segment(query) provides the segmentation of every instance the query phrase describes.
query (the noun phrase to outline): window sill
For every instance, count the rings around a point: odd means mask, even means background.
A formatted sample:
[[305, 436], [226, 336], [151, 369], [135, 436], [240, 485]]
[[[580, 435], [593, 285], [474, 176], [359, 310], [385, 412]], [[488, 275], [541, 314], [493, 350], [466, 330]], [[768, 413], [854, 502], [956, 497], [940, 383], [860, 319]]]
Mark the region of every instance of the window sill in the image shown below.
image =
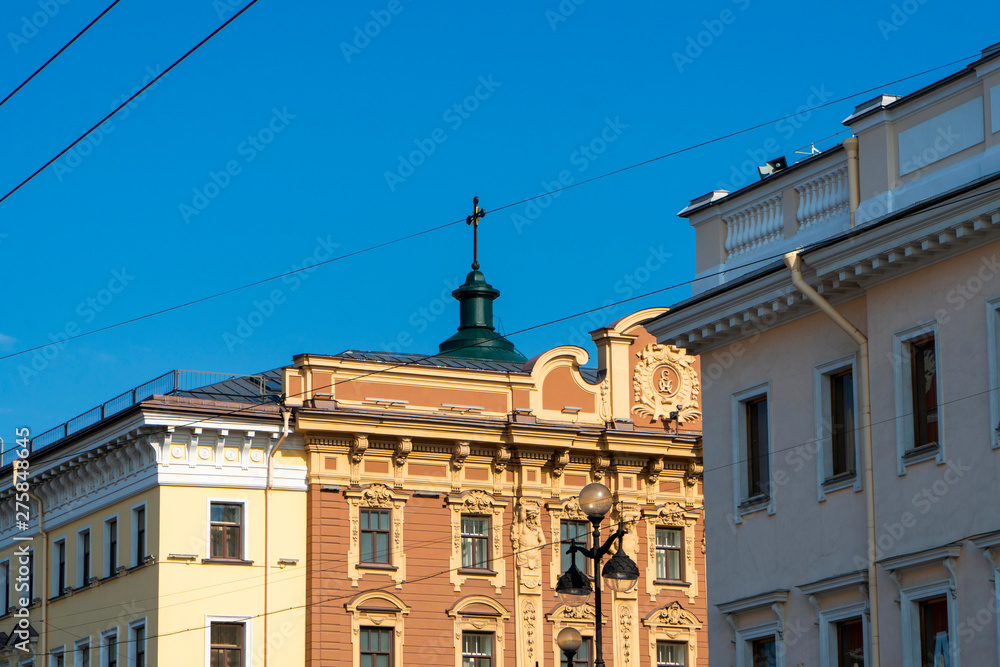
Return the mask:
[[663, 579], [655, 579], [653, 583], [657, 586], [685, 587], [690, 587], [691, 583], [686, 581], [681, 580]]
[[204, 558], [200, 561], [204, 564], [234, 565], [251, 566], [253, 565], [254, 561], [250, 560], [225, 558]]
[[374, 570], [390, 571], [394, 571], [398, 570], [398, 567], [390, 564], [378, 563], [359, 563], [355, 566], [359, 569]]
[[484, 568], [479, 568], [463, 567], [458, 570], [458, 574], [462, 575], [483, 576], [495, 576], [499, 573], [493, 570]]
[[937, 459], [940, 454], [940, 448], [938, 443], [932, 443], [917, 448], [911, 449], [906, 451], [901, 458], [901, 462], [903, 467], [918, 463]]
[[770, 497], [767, 495], [759, 495], [743, 500], [739, 505], [739, 509], [741, 513], [757, 511], [757, 510], [766, 508], [770, 502]]
[[858, 479], [856, 471], [849, 471], [851, 472], [842, 473], [826, 478], [822, 483], [821, 487], [824, 494], [843, 489], [858, 486]]

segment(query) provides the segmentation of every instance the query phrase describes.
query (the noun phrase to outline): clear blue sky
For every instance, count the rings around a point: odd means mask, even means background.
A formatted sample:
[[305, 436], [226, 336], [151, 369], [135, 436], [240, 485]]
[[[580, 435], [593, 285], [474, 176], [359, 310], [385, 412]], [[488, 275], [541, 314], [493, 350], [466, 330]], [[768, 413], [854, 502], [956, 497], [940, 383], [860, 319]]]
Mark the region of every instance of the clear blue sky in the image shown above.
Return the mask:
[[[381, 0], [340, 3], [261, 0], [91, 140], [0, 205], [0, 254], [7, 275], [0, 289], [0, 356], [47, 342], [62, 332], [88, 331], [342, 254], [465, 217], [476, 194], [488, 211], [542, 192], [544, 183], [576, 182], [965, 57], [999, 40], [1000, 3], [929, 0], [840, 3], [765, 3], [759, 0], [611, 3], [566, 0], [535, 3]], [[278, 281], [61, 345], [0, 361], [0, 436], [10, 444], [17, 425], [41, 432], [171, 368], [251, 373], [289, 364], [293, 354], [369, 349], [432, 353], [454, 331], [459, 313], [449, 294], [469, 270], [471, 237], [463, 224]], [[502, 292], [495, 311], [507, 333], [693, 277], [693, 231], [675, 215], [691, 198], [738, 179], [748, 153], [771, 160], [845, 129], [839, 122], [871, 94], [561, 193], [536, 212], [516, 207], [488, 215], [482, 225], [480, 260], [488, 280]], [[161, 71], [244, 4], [241, 0], [178, 0], [164, 4], [125, 0], [0, 110], [0, 196], [62, 149], [150, 75]], [[0, 89], [5, 95], [105, 7], [107, 0], [9, 0], [0, 6]], [[511, 339], [529, 357], [558, 344], [590, 342], [584, 333], [638, 308], [675, 303], [691, 293], [686, 286], [602, 314], [545, 327]], [[904, 94], [961, 68], [957, 65], [877, 92]], [[845, 134], [818, 144], [826, 149]]]

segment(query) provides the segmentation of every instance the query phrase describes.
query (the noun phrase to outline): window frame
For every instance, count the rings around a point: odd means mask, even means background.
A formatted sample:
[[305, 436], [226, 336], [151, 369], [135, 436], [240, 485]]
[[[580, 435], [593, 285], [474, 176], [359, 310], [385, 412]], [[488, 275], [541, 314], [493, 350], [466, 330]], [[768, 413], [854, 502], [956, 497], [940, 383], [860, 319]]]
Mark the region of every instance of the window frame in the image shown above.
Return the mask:
[[[861, 433], [857, 365], [857, 358], [855, 354], [851, 354], [814, 367], [815, 425], [816, 442], [821, 446], [821, 453], [816, 456], [817, 470], [817, 501], [825, 502], [827, 493], [851, 487], [858, 493], [862, 490], [860, 438]], [[855, 428], [853, 441], [854, 471], [851, 475], [843, 474], [833, 475], [833, 449], [832, 378], [849, 371], [853, 378], [853, 398], [855, 421]]]
[[2, 609], [0, 609], [0, 617], [6, 616], [10, 611], [12, 598], [11, 598], [12, 582], [10, 576], [11, 558], [0, 560], [0, 584], [3, 588], [0, 592], [0, 603], [2, 603]]
[[[587, 657], [583, 660], [578, 660], [579, 652], [579, 648], [574, 658], [573, 664], [567, 667], [576, 667], [581, 664], [584, 667], [593, 667], [594, 663], [594, 636], [581, 634], [582, 640], [581, 647], [587, 646]], [[565, 656], [563, 652], [559, 651], [557, 663], [560, 667], [564, 665]]]
[[391, 630], [393, 634], [391, 665], [403, 665], [402, 653], [404, 641], [404, 618], [412, 610], [393, 594], [383, 590], [373, 589], [355, 596], [345, 607], [351, 619], [351, 641], [352, 667], [360, 667], [360, 631], [362, 627], [377, 627]]
[[988, 369], [988, 382], [990, 411], [989, 434], [992, 449], [1000, 449], [1000, 296], [986, 301]]
[[[100, 667], [117, 667], [120, 662], [120, 651], [119, 632], [117, 626], [102, 632], [100, 636], [100, 648], [99, 653]], [[108, 639], [113, 637], [114, 641], [114, 648], [113, 653], [109, 648], [108, 643]]]
[[74, 667], [91, 667], [92, 650], [91, 641], [91, 636], [74, 641]]
[[[655, 661], [653, 664], [657, 667], [672, 667], [674, 666], [687, 667], [688, 663], [687, 659], [688, 653], [688, 645], [684, 642], [673, 641], [657, 639], [655, 642]], [[673, 663], [660, 662], [659, 657], [659, 647], [662, 645], [672, 645], [680, 647], [683, 652], [683, 660], [681, 663], [671, 662]]]
[[50, 599], [57, 598], [63, 595], [63, 591], [68, 587], [68, 559], [67, 540], [65, 535], [53, 540], [51, 556], [52, 560], [51, 579], [51, 592]]
[[[496, 647], [497, 643], [495, 633], [476, 630], [463, 630], [461, 634], [460, 644], [461, 658], [463, 667], [466, 665], [466, 658], [471, 656], [474, 661], [474, 667], [495, 667]], [[489, 654], [477, 653], [466, 653], [465, 640], [467, 636], [489, 637]], [[488, 658], [488, 664], [484, 665], [479, 661]]]
[[[562, 559], [569, 556], [567, 554], [568, 545], [574, 543], [580, 543], [580, 539], [579, 534], [576, 538], [568, 539], [563, 539], [563, 526], [570, 524], [579, 526], [583, 526], [584, 530], [582, 537], [582, 547], [589, 548], [589, 542], [593, 528], [592, 524], [588, 521], [574, 518], [561, 518], [559, 521], [559, 548], [560, 560], [558, 577], [564, 574], [569, 568], [563, 569]], [[591, 559], [586, 558], [582, 553], [577, 558], [577, 567], [589, 577], [593, 578]], [[580, 563], [584, 565], [584, 568], [579, 568]], [[573, 563], [572, 558], [569, 558], [569, 563]]]
[[[382, 627], [371, 625], [362, 625], [359, 630], [359, 635], [358, 656], [360, 667], [365, 667], [363, 657], [366, 655], [388, 655], [388, 667], [394, 667], [394, 641], [392, 628]], [[373, 631], [380, 633], [385, 633], [388, 637], [389, 642], [387, 651], [380, 651], [374, 652], [370, 650], [366, 652], [362, 650], [361, 639], [366, 633]], [[374, 667], [374, 660], [369, 662]]]
[[145, 562], [145, 558], [148, 554], [148, 539], [146, 502], [144, 501], [131, 507], [130, 538], [131, 538], [130, 549], [130, 567], [137, 567]]
[[[147, 619], [144, 617], [128, 623], [128, 645], [127, 649], [128, 659], [128, 667], [148, 667], [148, 646]], [[142, 650], [140, 652], [140, 640], [138, 637], [138, 631], [142, 631], [141, 646]], [[141, 654], [143, 661], [138, 661]]]
[[[774, 515], [775, 492], [776, 488], [774, 481], [774, 458], [772, 454], [774, 435], [770, 380], [734, 393], [731, 398], [732, 428], [733, 491], [734, 523], [741, 524], [743, 516], [763, 510], [769, 515]], [[767, 401], [768, 437], [768, 459], [767, 464], [768, 494], [752, 498], [749, 495], [748, 434], [748, 403], [757, 402], [762, 399]]]
[[[654, 525], [653, 538], [655, 553], [654, 563], [655, 567], [655, 582], [659, 585], [667, 585], [679, 582], [685, 582], [684, 528], [679, 526]], [[664, 556], [666, 570], [670, 564], [667, 555], [672, 552], [677, 554], [678, 577], [674, 578], [669, 577], [659, 577], [659, 567], [661, 552]], [[658, 535], [661, 530], [679, 533], [679, 543], [676, 547], [659, 544]]]
[[[490, 546], [492, 533], [492, 516], [484, 514], [461, 513], [460, 517], [461, 567], [467, 570], [477, 570], [492, 571], [492, 550]], [[481, 533], [466, 533], [464, 529], [466, 519], [473, 520], [480, 520], [485, 522], [485, 527]], [[466, 563], [466, 540], [470, 542], [471, 563]], [[478, 553], [482, 558], [476, 559]]]
[[[102, 578], [108, 578], [115, 575], [120, 564], [120, 527], [118, 521], [119, 516], [116, 512], [115, 514], [107, 517], [103, 520], [103, 525], [102, 542], [103, 546], [102, 553]], [[114, 538], [112, 541], [111, 526], [114, 525]]]
[[29, 601], [29, 606], [33, 604], [35, 599], [37, 599], [36, 574], [35, 552], [34, 548], [30, 548], [27, 550], [28, 558], [28, 565], [29, 569], [27, 598]]
[[65, 645], [60, 646], [50, 650], [48, 663], [50, 667], [67, 667], [65, 660], [66, 656]]
[[[210, 562], [247, 564], [252, 562], [249, 558], [249, 534], [248, 507], [249, 503], [247, 499], [231, 498], [209, 498], [207, 502], [206, 551], [206, 561]], [[215, 504], [224, 505], [241, 505], [240, 526], [240, 537], [239, 542], [240, 556], [236, 558], [221, 556], [217, 556], [212, 553], [212, 529], [213, 525], [212, 514], [212, 509]]]
[[[89, 579], [93, 577], [93, 535], [90, 524], [77, 530], [76, 563], [76, 576], [77, 588], [81, 588], [89, 585]], [[86, 548], [84, 544], [84, 536], [86, 536]]]
[[249, 667], [247, 656], [253, 656], [253, 637], [252, 618], [248, 616], [205, 615], [205, 667], [211, 667], [212, 638], [211, 634], [212, 624], [237, 624], [243, 626], [242, 667]]
[[[359, 566], [393, 566], [392, 536], [393, 530], [393, 512], [391, 508], [375, 507], [360, 507], [359, 512]], [[372, 529], [363, 527], [361, 523], [367, 513], [387, 516], [387, 528]], [[379, 553], [377, 548], [378, 544], [377, 535], [385, 534], [385, 561], [378, 560]], [[364, 544], [367, 533], [371, 537], [372, 541], [371, 553], [373, 560], [364, 560], [365, 549]]]
[[[895, 412], [897, 451], [897, 475], [905, 475], [907, 466], [934, 459], [940, 466], [945, 463], [945, 422], [943, 406], [945, 401], [942, 379], [944, 375], [942, 366], [941, 343], [937, 320], [893, 334], [893, 353], [892, 357], [895, 395]], [[933, 337], [935, 354], [936, 399], [938, 439], [935, 446], [928, 445], [916, 447], [915, 432], [915, 418], [912, 363], [912, 345], [928, 337]]]
[[946, 581], [937, 581], [919, 585], [900, 588], [900, 614], [903, 642], [903, 664], [919, 665], [921, 658], [920, 650], [922, 629], [920, 625], [920, 604], [943, 596], [946, 602], [950, 661], [950, 667], [960, 667], [960, 636], [958, 630], [958, 616], [955, 599], [952, 594], [951, 582]]

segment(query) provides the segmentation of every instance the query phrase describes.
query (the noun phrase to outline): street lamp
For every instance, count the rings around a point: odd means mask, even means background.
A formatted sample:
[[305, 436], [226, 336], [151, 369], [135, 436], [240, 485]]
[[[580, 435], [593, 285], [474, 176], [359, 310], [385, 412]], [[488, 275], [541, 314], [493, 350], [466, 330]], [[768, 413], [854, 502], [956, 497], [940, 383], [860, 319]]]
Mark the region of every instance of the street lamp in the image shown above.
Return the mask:
[[582, 637], [578, 630], [572, 627], [566, 627], [559, 632], [556, 638], [556, 643], [565, 655], [568, 667], [573, 667], [574, 658], [576, 653], [583, 641]]
[[[565, 605], [576, 607], [586, 604], [590, 596], [591, 586], [589, 578], [577, 568], [575, 555], [577, 551], [593, 560], [595, 575], [600, 569], [609, 588], [617, 592], [629, 592], [636, 583], [639, 575], [637, 565], [625, 554], [621, 541], [626, 532], [621, 519], [616, 531], [601, 545], [600, 540], [600, 524], [614, 502], [611, 492], [604, 484], [590, 483], [582, 489], [578, 498], [580, 507], [587, 515], [593, 527], [591, 549], [581, 547], [574, 543], [570, 545], [571, 566], [559, 579], [556, 586], [556, 592]], [[600, 576], [595, 576], [593, 585], [595, 596], [595, 667], [604, 667], [602, 647]], [[601, 570], [601, 558], [607, 554], [616, 539], [618, 540], [618, 550]]]

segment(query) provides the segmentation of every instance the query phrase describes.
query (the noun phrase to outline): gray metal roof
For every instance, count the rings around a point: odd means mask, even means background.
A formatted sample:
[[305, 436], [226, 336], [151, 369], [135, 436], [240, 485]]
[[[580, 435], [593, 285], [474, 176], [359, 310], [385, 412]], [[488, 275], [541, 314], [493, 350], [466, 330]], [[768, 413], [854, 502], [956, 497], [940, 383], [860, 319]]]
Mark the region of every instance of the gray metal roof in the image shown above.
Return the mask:
[[219, 401], [226, 401], [250, 403], [275, 403], [280, 401], [282, 393], [282, 368], [277, 368], [250, 376], [234, 376], [226, 380], [188, 390], [180, 390], [172, 393], [176, 396]]

